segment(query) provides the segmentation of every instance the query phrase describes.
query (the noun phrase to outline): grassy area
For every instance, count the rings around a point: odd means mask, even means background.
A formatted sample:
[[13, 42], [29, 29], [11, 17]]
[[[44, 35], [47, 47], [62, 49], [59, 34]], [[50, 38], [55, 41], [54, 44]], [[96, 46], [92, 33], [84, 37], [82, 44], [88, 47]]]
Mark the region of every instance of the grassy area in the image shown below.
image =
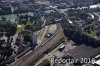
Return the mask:
[[91, 30], [91, 35], [95, 37], [97, 37], [97, 35], [95, 30]]
[[20, 32], [24, 30], [25, 26], [26, 25], [22, 24], [21, 27], [17, 27], [17, 32]]
[[27, 25], [33, 26], [32, 25], [34, 24], [34, 20], [33, 22], [27, 22], [26, 26]]
[[17, 27], [17, 32], [20, 32], [24, 30], [27, 25], [33, 26], [32, 25], [36, 22], [34, 21], [32, 22], [27, 22], [26, 26], [25, 24], [20, 25], [22, 26], [21, 27]]

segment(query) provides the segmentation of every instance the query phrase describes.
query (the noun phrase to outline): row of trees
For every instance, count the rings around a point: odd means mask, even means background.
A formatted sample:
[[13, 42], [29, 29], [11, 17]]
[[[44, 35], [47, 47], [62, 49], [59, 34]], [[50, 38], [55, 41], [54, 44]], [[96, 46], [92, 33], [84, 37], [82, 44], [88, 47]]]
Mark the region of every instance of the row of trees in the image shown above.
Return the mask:
[[29, 22], [27, 21], [33, 22], [34, 21], [34, 17], [30, 16], [27, 14], [25, 15], [21, 15], [19, 16], [18, 14], [19, 23], [23, 23], [22, 24]]

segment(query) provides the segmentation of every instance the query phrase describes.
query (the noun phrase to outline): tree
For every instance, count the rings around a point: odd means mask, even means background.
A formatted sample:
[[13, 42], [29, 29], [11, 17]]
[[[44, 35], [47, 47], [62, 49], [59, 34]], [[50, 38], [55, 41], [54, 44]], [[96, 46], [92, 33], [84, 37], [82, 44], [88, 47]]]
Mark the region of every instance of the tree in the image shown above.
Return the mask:
[[1, 17], [2, 21], [6, 21], [6, 18], [5, 17]]
[[16, 23], [13, 23], [9, 21], [1, 21], [0, 24], [0, 32], [7, 32], [11, 34], [16, 32], [17, 28], [17, 27]]
[[24, 41], [29, 42], [32, 40], [32, 35], [30, 34], [26, 34], [22, 37], [24, 37]]
[[26, 20], [28, 18], [28, 14], [27, 14], [23, 16]]

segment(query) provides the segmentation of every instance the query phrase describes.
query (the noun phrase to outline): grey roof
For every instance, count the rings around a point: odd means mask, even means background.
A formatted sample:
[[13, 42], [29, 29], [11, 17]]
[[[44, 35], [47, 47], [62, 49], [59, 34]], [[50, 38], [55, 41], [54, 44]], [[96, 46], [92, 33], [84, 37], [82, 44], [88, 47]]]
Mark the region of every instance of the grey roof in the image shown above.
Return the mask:
[[66, 51], [65, 57], [67, 54], [67, 53], [71, 55], [72, 57], [76, 59], [85, 58], [91, 58], [95, 56], [100, 53], [100, 47], [94, 48], [90, 46], [82, 45], [81, 45], [77, 47], [67, 52]]

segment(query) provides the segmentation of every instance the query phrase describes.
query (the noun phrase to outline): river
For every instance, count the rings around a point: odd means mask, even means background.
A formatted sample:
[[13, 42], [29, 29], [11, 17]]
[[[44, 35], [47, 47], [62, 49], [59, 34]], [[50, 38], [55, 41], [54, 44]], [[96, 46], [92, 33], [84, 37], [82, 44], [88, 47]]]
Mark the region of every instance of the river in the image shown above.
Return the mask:
[[[0, 15], [0, 21], [2, 17], [5, 17], [6, 19], [12, 21], [10, 22], [15, 22], [16, 17], [17, 19], [17, 14], [11, 14], [7, 15]], [[22, 13], [18, 15], [23, 15], [27, 14], [31, 16], [34, 16], [34, 13], [32, 12], [28, 12], [26, 13]]]

